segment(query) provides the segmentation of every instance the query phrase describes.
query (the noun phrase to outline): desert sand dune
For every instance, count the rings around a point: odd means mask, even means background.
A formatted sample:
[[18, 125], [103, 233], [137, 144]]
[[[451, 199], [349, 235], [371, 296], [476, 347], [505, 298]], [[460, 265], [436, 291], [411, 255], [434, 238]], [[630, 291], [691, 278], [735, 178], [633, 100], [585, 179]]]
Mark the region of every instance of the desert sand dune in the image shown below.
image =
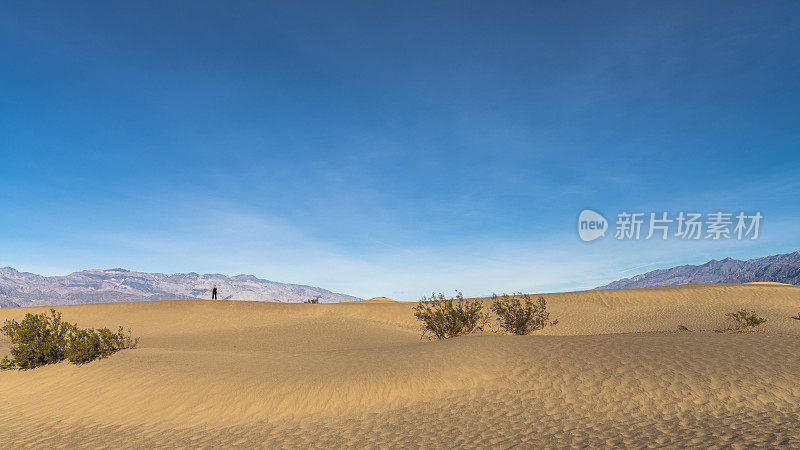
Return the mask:
[[376, 297], [361, 301], [367, 303], [396, 303], [397, 301], [384, 297]]
[[[800, 286], [750, 285], [705, 285], [545, 294], [550, 312], [560, 323], [530, 336], [475, 335], [435, 342], [422, 341], [409, 302], [360, 302], [337, 304], [295, 304], [211, 301], [146, 302], [58, 307], [66, 319], [85, 327], [129, 325], [141, 339], [140, 347], [82, 366], [61, 363], [29, 371], [0, 371], [0, 441], [3, 447], [151, 447], [155, 446], [224, 447], [523, 447], [800, 446], [800, 320], [791, 319], [800, 311]], [[674, 332], [678, 325], [707, 331], [726, 326], [723, 314], [743, 307], [753, 309], [768, 320], [765, 333]], [[0, 308], [0, 321], [42, 311], [49, 308]], [[0, 342], [0, 355], [8, 353], [8, 340]]]

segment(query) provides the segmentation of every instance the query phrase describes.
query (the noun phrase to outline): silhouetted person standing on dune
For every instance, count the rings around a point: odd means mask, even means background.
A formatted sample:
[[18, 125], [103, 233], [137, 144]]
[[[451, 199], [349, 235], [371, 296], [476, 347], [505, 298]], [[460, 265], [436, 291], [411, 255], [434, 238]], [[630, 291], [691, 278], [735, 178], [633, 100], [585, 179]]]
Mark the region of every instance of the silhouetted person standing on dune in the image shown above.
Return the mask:
[[216, 285], [213, 285], [212, 292], [212, 299], [215, 300], [217, 299], [217, 289]]

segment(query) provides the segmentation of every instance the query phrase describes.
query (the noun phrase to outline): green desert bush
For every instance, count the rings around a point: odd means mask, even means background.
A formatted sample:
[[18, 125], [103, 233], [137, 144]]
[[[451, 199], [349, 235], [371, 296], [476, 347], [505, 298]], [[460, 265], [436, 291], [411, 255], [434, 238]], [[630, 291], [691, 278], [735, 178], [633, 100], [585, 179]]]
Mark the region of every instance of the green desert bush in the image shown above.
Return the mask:
[[72, 324], [62, 321], [60, 313], [51, 308], [50, 316], [44, 313], [35, 315], [28, 313], [20, 323], [15, 320], [6, 321], [0, 331], [11, 339], [12, 346], [10, 350], [12, 358], [4, 357], [2, 363], [4, 367], [17, 367], [23, 369], [28, 369], [62, 361], [65, 357], [67, 342], [67, 335], [76, 327]]
[[745, 309], [742, 309], [736, 312], [724, 314], [725, 316], [735, 322], [735, 329], [754, 328], [767, 321], [766, 319], [758, 316], [754, 311], [749, 311]]
[[482, 331], [488, 319], [483, 310], [483, 303], [479, 300], [466, 300], [460, 291], [454, 298], [447, 298], [442, 294], [432, 294], [430, 298], [424, 297], [414, 308], [414, 316], [422, 322], [424, 327], [423, 336], [430, 332], [437, 339], [444, 339], [468, 334], [478, 331]]
[[319, 302], [319, 298], [318, 296], [314, 298], [306, 300], [304, 303], [313, 304], [318, 304]]
[[128, 348], [134, 348], [138, 343], [138, 338], [132, 338], [130, 331], [127, 336], [123, 333], [123, 328], [119, 327], [118, 333], [114, 333], [107, 328], [102, 328], [97, 330], [91, 329], [76, 329], [68, 335], [67, 349], [65, 353], [66, 358], [71, 362], [75, 364], [83, 364], [99, 358], [104, 358], [120, 350]]
[[491, 309], [497, 316], [500, 325], [505, 331], [519, 335], [526, 335], [538, 330], [542, 329], [548, 325], [555, 325], [558, 321], [549, 322], [549, 314], [546, 309], [546, 300], [541, 296], [534, 302], [532, 296], [528, 294], [519, 293], [514, 296], [510, 296], [506, 293], [499, 297], [495, 294], [492, 301]]
[[49, 316], [43, 313], [36, 315], [28, 313], [21, 321], [7, 320], [0, 331], [11, 339], [12, 346], [10, 350], [12, 358], [4, 357], [0, 362], [0, 368], [7, 369], [17, 368], [22, 369], [30, 369], [49, 364], [57, 363], [67, 359], [76, 364], [80, 364], [104, 357], [124, 348], [134, 348], [138, 343], [138, 338], [133, 339], [130, 329], [126, 337], [121, 326], [116, 334], [106, 328], [98, 329], [80, 329], [74, 324], [62, 321], [60, 312], [51, 309]]

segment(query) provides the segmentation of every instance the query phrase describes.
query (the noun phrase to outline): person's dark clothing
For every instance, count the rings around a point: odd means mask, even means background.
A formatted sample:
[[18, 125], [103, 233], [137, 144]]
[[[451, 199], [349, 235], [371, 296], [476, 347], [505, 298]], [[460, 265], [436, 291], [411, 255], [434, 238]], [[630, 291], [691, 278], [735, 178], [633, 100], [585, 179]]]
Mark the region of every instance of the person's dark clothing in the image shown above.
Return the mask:
[[214, 288], [212, 290], [212, 299], [217, 299], [217, 290], [218, 289]]

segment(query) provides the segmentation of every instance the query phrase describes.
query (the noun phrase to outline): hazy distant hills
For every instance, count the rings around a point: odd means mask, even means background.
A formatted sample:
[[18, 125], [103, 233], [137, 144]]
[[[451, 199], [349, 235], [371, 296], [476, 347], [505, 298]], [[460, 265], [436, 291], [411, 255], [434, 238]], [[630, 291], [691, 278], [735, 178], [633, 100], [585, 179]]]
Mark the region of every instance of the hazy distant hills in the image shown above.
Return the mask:
[[301, 302], [318, 296], [321, 302], [358, 301], [357, 297], [336, 293], [317, 287], [276, 282], [260, 279], [250, 275], [227, 276], [219, 274], [180, 273], [172, 274], [134, 272], [123, 269], [97, 270], [87, 270], [64, 276], [47, 277], [6, 267], [0, 269], [0, 307], [59, 305], [154, 300], [197, 299], [211, 299], [211, 286], [217, 285], [220, 299], [290, 302]]
[[713, 260], [701, 265], [685, 265], [671, 268], [652, 271], [629, 278], [625, 278], [597, 288], [598, 289], [612, 289], [635, 288], [688, 284], [721, 283], [776, 282], [800, 285], [800, 250], [792, 253], [772, 256], [744, 261], [727, 258], [721, 261]]

